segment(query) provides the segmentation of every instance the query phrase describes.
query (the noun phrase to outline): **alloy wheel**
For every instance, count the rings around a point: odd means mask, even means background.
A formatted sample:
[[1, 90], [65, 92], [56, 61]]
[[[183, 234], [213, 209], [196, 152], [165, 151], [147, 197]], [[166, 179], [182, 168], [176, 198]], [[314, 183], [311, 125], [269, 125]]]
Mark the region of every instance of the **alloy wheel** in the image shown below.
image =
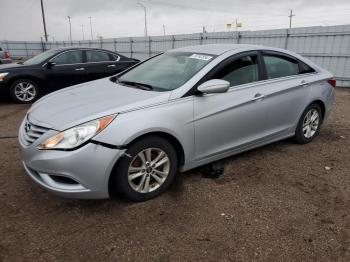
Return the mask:
[[320, 119], [318, 111], [315, 109], [311, 109], [305, 116], [303, 122], [303, 128], [302, 128], [305, 138], [309, 139], [313, 137], [317, 131], [318, 127], [319, 127]]
[[162, 150], [158, 148], [147, 148], [138, 153], [133, 159], [130, 164], [128, 170], [128, 178], [129, 184], [131, 188], [140, 193], [148, 193], [153, 191], [159, 188], [166, 180], [169, 174], [171, 165], [170, 160], [167, 154]]
[[37, 91], [36, 93], [36, 88], [32, 83], [28, 82], [19, 82], [14, 88], [14, 93], [17, 99], [23, 102], [29, 102], [36, 98]]

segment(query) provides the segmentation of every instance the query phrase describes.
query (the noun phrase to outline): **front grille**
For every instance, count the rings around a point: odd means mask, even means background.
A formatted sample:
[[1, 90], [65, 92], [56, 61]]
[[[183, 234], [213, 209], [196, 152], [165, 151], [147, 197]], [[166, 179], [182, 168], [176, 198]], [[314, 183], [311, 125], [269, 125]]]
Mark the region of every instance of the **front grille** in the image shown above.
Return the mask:
[[27, 120], [29, 119], [27, 117], [23, 126], [24, 130], [23, 131], [23, 138], [24, 142], [28, 145], [30, 145], [34, 142], [46, 132], [49, 130], [48, 128], [37, 125], [35, 125]]

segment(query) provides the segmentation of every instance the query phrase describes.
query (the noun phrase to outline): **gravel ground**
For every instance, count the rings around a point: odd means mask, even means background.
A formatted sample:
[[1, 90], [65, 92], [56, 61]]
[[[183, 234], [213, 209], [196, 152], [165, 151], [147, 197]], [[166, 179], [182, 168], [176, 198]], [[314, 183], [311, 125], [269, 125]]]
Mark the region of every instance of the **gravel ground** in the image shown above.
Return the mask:
[[[120, 200], [104, 200], [94, 201], [62, 199], [49, 194], [34, 183], [26, 175], [21, 165], [16, 138], [0, 138], [0, 261], [281, 261], [350, 261], [350, 90], [337, 89], [335, 106], [331, 116], [322, 128], [320, 136], [311, 144], [300, 146], [288, 141], [278, 142], [225, 160], [225, 175], [217, 179], [204, 178], [198, 169], [179, 175], [176, 182], [167, 193], [151, 201], [142, 203], [131, 203]], [[20, 122], [29, 107], [0, 102], [0, 137], [15, 136]]]

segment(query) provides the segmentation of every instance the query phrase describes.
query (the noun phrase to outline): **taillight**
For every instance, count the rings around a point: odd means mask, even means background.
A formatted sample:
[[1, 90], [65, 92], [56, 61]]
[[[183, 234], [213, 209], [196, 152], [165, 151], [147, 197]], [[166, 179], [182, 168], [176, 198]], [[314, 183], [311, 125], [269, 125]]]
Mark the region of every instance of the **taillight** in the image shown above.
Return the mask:
[[334, 78], [332, 78], [328, 80], [328, 82], [332, 87], [336, 87], [336, 79]]
[[10, 57], [10, 55], [8, 51], [5, 51], [4, 53], [5, 59], [9, 59]]

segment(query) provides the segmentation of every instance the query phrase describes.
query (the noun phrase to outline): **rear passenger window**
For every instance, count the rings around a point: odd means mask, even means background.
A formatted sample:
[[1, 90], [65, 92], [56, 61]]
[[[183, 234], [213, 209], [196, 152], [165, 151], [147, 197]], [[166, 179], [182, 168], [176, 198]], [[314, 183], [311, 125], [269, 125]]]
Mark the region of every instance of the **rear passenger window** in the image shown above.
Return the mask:
[[222, 79], [230, 82], [230, 86], [236, 86], [258, 81], [259, 79], [258, 69], [257, 56], [246, 56], [237, 59], [227, 65], [216, 73], [213, 77], [213, 79]]
[[265, 64], [267, 76], [268, 79], [270, 79], [282, 77], [295, 75], [299, 74], [299, 65], [298, 61], [289, 57], [278, 55], [263, 55], [263, 59]]
[[86, 53], [87, 58], [87, 62], [99, 62], [114, 61], [114, 57], [105, 52], [101, 51], [91, 50], [87, 50]]

